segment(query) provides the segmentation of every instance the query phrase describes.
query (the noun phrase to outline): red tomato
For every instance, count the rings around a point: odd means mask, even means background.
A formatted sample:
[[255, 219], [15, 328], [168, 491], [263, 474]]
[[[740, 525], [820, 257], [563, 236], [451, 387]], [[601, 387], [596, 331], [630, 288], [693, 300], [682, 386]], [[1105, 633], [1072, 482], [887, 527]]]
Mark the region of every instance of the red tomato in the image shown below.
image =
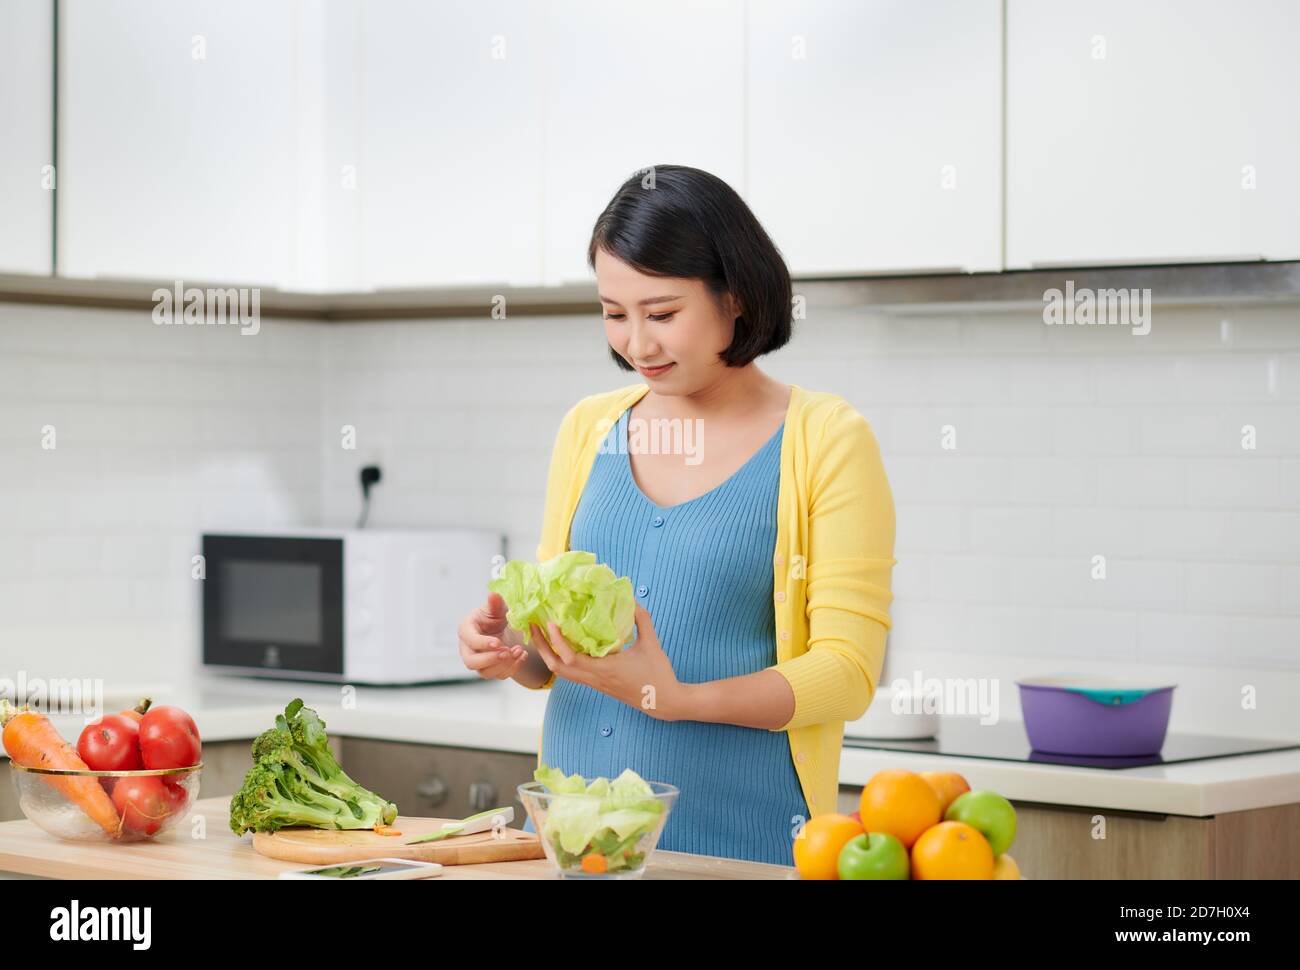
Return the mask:
[[175, 813], [183, 807], [188, 797], [188, 793], [180, 781], [164, 776], [164, 789], [168, 800], [170, 813]]
[[96, 770], [135, 770], [144, 767], [138, 742], [139, 726], [136, 721], [121, 714], [114, 714], [105, 716], [84, 728], [77, 743], [77, 753], [89, 768]]
[[157, 832], [166, 818], [172, 811], [172, 801], [160, 779], [155, 776], [128, 777], [119, 778], [113, 789], [112, 800], [120, 815], [124, 828], [140, 833], [150, 835]]
[[170, 705], [150, 709], [141, 720], [139, 731], [139, 740], [142, 759], [145, 767], [151, 769], [186, 767], [198, 764], [201, 756], [201, 741], [194, 721], [188, 714], [179, 708]]

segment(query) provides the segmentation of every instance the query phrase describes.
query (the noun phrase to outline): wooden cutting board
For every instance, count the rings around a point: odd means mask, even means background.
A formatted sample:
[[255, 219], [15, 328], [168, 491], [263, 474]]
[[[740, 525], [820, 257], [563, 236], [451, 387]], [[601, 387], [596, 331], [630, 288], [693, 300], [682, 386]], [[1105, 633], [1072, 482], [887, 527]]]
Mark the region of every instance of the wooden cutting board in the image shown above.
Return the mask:
[[308, 864], [325, 865], [381, 857], [411, 859], [453, 865], [544, 859], [544, 850], [536, 834], [509, 827], [503, 828], [496, 838], [491, 831], [459, 836], [408, 846], [410, 840], [441, 829], [445, 824], [459, 820], [399, 816], [393, 824], [402, 836], [381, 836], [370, 830], [345, 831], [304, 828], [286, 828], [273, 833], [253, 833], [253, 847], [258, 853], [273, 859]]

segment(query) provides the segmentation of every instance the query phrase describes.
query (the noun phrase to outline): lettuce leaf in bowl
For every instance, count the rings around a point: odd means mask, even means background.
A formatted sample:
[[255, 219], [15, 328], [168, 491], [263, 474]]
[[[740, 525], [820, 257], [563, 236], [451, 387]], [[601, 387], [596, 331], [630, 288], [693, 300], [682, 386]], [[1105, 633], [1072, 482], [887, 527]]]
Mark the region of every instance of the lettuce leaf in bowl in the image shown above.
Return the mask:
[[604, 854], [609, 871], [638, 864], [641, 857], [635, 853], [636, 842], [658, 825], [664, 812], [664, 803], [655, 797], [650, 786], [634, 771], [626, 769], [613, 781], [601, 777], [588, 782], [579, 774], [566, 776], [558, 769], [543, 764], [534, 771], [534, 778], [555, 795], [565, 796], [550, 799], [540, 834], [554, 847], [561, 865], [581, 865], [581, 858], [593, 852]]

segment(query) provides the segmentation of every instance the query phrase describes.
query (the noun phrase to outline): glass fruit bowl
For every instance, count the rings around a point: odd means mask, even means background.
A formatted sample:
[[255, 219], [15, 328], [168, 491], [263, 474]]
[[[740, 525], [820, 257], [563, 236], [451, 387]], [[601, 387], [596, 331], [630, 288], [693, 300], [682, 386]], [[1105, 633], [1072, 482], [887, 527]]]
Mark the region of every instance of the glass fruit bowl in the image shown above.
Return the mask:
[[[87, 842], [132, 842], [151, 839], [170, 831], [188, 817], [199, 792], [199, 780], [202, 763], [183, 768], [107, 771], [26, 767], [10, 762], [10, 770], [23, 814], [45, 832], [63, 840]], [[117, 786], [128, 786], [114, 799]]]
[[649, 781], [650, 797], [634, 805], [602, 812], [601, 796], [582, 793], [552, 793], [540, 781], [518, 785], [518, 794], [540, 838], [546, 855], [562, 878], [634, 879], [642, 876], [679, 792], [674, 785]]

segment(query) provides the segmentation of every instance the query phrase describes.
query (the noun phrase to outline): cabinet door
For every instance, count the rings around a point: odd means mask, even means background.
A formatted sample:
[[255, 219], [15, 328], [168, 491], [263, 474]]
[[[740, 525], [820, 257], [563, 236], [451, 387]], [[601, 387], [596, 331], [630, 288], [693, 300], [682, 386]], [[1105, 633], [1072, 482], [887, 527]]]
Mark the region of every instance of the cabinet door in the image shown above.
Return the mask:
[[699, 167], [725, 180], [739, 192], [744, 193], [743, 134], [743, 5], [741, 0], [665, 0], [651, 5], [614, 3], [603, 0], [554, 0], [547, 4], [545, 92], [545, 278], [548, 284], [593, 279], [585, 257], [594, 222], [619, 186], [637, 171], [660, 163]]
[[343, 739], [341, 760], [349, 775], [362, 785], [395, 803], [403, 816], [459, 819], [499, 806], [513, 806], [516, 815], [511, 827], [521, 829], [528, 815], [517, 795], [517, 786], [532, 780], [537, 763], [537, 755], [375, 740], [348, 737]]
[[518, 0], [484, 0], [430, 3], [425, 0], [372, 0], [362, 5], [360, 126], [362, 151], [357, 170], [361, 196], [361, 279], [370, 288], [507, 283], [533, 286], [541, 282], [542, 133], [540, 76], [545, 8]]
[[868, 2], [752, 0], [748, 28], [748, 199], [795, 273], [822, 275], [934, 269], [995, 270], [1001, 267], [1001, 4], [996, 0], [874, 0]]
[[27, 0], [23, 3], [0, 3], [0, 126], [4, 147], [0, 155], [0, 272], [47, 274], [51, 272], [52, 216], [53, 160], [53, 0]]
[[1246, 0], [1228, 5], [1214, 0], [1089, 0], [1009, 0], [1007, 18], [1007, 263], [1010, 268], [1057, 264], [1158, 263], [1300, 257], [1300, 64], [1294, 49], [1300, 30], [1300, 5], [1284, 0]]
[[249, 282], [293, 286], [302, 271], [295, 228], [302, 161], [318, 148], [300, 137], [299, 119], [319, 114], [319, 89], [296, 83], [299, 46], [296, 5], [242, 0], [198, 3], [163, 0], [62, 0], [60, 23], [59, 186], [58, 267], [63, 275]]

